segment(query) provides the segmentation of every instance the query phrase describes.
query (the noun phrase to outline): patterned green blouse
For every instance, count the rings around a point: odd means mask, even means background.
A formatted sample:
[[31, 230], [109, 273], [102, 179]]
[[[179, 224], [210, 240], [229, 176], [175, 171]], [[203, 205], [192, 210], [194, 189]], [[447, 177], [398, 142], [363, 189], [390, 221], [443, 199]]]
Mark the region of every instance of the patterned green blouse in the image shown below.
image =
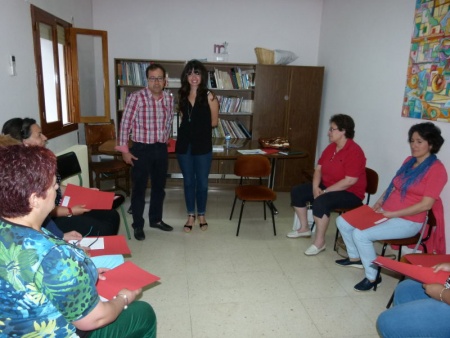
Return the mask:
[[95, 266], [82, 250], [57, 238], [45, 229], [40, 232], [25, 226], [10, 223], [0, 218], [0, 338], [5, 336], [30, 337], [76, 337], [75, 333], [76, 329], [71, 322], [81, 319], [93, 310], [100, 300], [95, 287], [98, 276]]

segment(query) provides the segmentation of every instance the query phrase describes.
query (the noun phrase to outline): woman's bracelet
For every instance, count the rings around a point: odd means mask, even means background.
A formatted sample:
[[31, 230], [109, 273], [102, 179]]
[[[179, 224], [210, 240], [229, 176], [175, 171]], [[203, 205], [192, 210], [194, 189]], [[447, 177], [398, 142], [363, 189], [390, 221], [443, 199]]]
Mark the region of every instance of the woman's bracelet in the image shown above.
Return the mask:
[[127, 295], [119, 293], [118, 295], [113, 297], [114, 300], [115, 298], [116, 300], [117, 296], [121, 296], [125, 301], [124, 311], [125, 310], [128, 308], [128, 299]]
[[443, 298], [442, 298], [444, 291], [448, 290], [448, 289], [444, 287], [441, 291], [439, 297], [440, 297], [440, 301], [443, 302], [444, 302]]

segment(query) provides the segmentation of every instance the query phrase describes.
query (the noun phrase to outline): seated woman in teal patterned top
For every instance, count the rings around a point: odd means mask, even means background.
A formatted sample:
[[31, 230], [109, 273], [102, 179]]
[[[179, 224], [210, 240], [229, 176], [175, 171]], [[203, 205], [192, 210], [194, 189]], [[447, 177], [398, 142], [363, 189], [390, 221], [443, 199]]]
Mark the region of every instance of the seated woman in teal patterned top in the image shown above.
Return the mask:
[[65, 242], [41, 227], [43, 221], [53, 208], [57, 188], [56, 177], [56, 157], [51, 151], [42, 147], [17, 145], [0, 148], [0, 336], [14, 336], [91, 337], [156, 337], [156, 316], [151, 306], [144, 302], [135, 300], [142, 290], [131, 291], [127, 289], [120, 290], [116, 298], [106, 302], [101, 301], [95, 287], [97, 280], [106, 269], [96, 269], [93, 263], [85, 254], [83, 250]]

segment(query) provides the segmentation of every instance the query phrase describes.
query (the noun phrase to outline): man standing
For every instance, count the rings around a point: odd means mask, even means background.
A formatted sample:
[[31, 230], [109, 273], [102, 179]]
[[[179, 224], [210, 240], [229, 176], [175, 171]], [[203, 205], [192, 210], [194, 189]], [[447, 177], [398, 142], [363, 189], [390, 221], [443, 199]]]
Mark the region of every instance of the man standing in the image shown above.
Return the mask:
[[[151, 64], [146, 70], [148, 87], [133, 93], [128, 97], [120, 127], [120, 134], [116, 150], [120, 151], [124, 161], [132, 166], [132, 183], [131, 206], [133, 219], [134, 237], [138, 240], [145, 240], [145, 235], [143, 229], [145, 221], [143, 215], [145, 204], [145, 193], [149, 176], [151, 180], [151, 188], [149, 214], [150, 227], [160, 229], [164, 231], [173, 231], [172, 227], [162, 221], [163, 205], [168, 164], [168, 156], [167, 145], [174, 115], [174, 101], [172, 95], [164, 91], [166, 76], [166, 70], [159, 64]], [[130, 135], [133, 142], [131, 149], [127, 148]]]

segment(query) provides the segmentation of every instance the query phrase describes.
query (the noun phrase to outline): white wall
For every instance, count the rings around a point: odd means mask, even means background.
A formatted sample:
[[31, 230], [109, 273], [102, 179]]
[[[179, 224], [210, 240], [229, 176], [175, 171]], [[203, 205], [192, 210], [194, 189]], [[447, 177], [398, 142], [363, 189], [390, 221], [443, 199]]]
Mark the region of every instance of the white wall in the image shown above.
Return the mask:
[[[39, 121], [38, 105], [35, 64], [32, 35], [30, 3], [69, 22], [74, 22], [75, 26], [87, 28], [92, 27], [92, 0], [34, 0], [30, 1], [18, 0], [3, 0], [0, 15], [0, 98], [2, 105], [2, 111], [0, 115], [0, 129], [4, 122], [13, 117], [31, 117]], [[78, 143], [77, 132], [50, 140], [48, 146], [51, 150], [57, 153], [73, 145]], [[16, 61], [17, 76], [9, 76], [9, 55], [15, 55]]]
[[[318, 147], [321, 152], [328, 143], [327, 135], [328, 121], [331, 115], [338, 113], [350, 114], [356, 121], [356, 140], [364, 150], [368, 161], [367, 165], [380, 173], [380, 188], [376, 198], [384, 191], [405, 157], [410, 154], [407, 138], [407, 133], [411, 125], [421, 122], [420, 120], [401, 117], [402, 103], [406, 79], [408, 57], [413, 26], [413, 18], [416, 0], [339, 0], [324, 0], [319, 53], [319, 64], [324, 65], [326, 70], [326, 76]], [[446, 142], [438, 155], [450, 174], [450, 123], [435, 122], [441, 129]], [[442, 196], [447, 224], [450, 220], [450, 182], [444, 190]], [[447, 225], [447, 251], [450, 251], [450, 227]]]
[[[255, 47], [262, 47], [272, 49], [283, 49], [295, 52], [300, 57], [292, 64], [303, 65], [317, 65], [319, 39], [322, 8], [322, 0], [226, 0], [198, 0], [194, 1], [176, 0], [165, 2], [150, 0], [134, 0], [130, 1], [114, 0], [92, 0], [94, 22], [95, 28], [108, 31], [110, 82], [111, 88], [114, 88], [113, 58], [148, 58], [172, 60], [188, 60], [194, 58], [213, 60], [214, 44], [229, 43], [228, 49], [230, 62], [256, 63]], [[113, 93], [112, 92], [111, 107], [116, 107]]]

